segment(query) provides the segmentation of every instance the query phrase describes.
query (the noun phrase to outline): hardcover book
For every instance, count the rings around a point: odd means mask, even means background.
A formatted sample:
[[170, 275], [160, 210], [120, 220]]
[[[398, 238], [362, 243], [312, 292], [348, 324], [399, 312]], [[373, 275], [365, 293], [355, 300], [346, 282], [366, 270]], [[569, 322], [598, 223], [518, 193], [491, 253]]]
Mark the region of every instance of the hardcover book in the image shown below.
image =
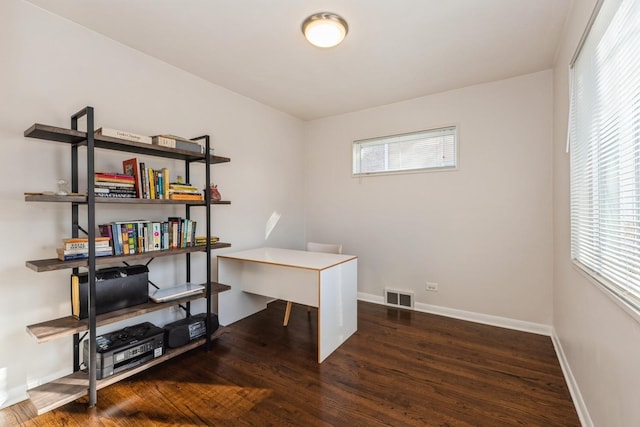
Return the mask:
[[142, 143], [148, 144], [152, 144], [152, 138], [148, 136], [141, 135], [126, 131], [118, 130], [110, 128], [100, 128], [95, 131], [96, 134], [125, 140]]
[[125, 175], [134, 176], [134, 186], [137, 198], [142, 198], [142, 187], [140, 173], [140, 169], [137, 158], [133, 158], [122, 161], [123, 167], [123, 172]]
[[[90, 239], [83, 237], [79, 237], [75, 238], [67, 238], [62, 240], [62, 243], [66, 245], [66, 244], [73, 243], [88, 243]], [[110, 238], [104, 236], [98, 237], [96, 235], [95, 239], [96, 245], [100, 242], [108, 242]]]
[[152, 137], [152, 143], [157, 145], [188, 151], [196, 152], [202, 154], [204, 150], [201, 144], [196, 141], [194, 141], [181, 137], [173, 135], [157, 135]]

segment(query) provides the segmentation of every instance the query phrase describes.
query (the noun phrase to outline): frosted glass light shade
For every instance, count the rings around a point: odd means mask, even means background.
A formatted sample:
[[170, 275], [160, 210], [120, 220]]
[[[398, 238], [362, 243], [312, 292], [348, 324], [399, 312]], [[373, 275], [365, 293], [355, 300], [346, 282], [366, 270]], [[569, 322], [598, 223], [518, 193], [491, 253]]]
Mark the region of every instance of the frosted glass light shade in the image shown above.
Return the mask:
[[302, 24], [302, 31], [306, 39], [312, 44], [318, 47], [325, 48], [336, 46], [344, 40], [348, 31], [348, 26], [345, 20], [336, 14], [326, 12], [310, 15]]

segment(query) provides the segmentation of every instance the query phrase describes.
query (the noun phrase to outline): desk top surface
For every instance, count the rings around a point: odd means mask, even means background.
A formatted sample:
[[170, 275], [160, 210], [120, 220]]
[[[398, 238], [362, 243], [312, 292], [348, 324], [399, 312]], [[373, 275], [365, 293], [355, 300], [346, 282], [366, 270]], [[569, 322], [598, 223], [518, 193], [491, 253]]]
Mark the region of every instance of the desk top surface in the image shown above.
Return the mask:
[[216, 255], [219, 258], [226, 258], [261, 263], [271, 264], [297, 268], [302, 268], [316, 270], [323, 270], [345, 262], [357, 259], [357, 256], [349, 255], [336, 254], [277, 248], [270, 248], [259, 248], [236, 252]]

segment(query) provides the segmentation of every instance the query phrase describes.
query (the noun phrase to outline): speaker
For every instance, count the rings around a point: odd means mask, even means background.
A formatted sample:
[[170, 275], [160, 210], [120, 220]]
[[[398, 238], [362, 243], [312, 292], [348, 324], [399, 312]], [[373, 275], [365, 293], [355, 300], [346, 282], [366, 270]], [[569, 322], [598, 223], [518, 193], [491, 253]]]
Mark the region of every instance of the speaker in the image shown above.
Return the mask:
[[[168, 348], [176, 348], [187, 344], [190, 342], [205, 336], [206, 332], [206, 325], [205, 323], [206, 313], [201, 313], [168, 324], [164, 326], [165, 332], [165, 343]], [[218, 316], [212, 313], [209, 319], [209, 332], [212, 333], [219, 328]]]

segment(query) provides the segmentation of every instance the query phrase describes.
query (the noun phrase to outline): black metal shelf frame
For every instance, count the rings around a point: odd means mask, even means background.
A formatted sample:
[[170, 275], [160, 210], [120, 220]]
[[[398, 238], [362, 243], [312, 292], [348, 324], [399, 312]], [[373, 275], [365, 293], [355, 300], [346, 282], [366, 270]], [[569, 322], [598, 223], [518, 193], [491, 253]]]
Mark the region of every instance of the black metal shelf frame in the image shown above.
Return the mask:
[[[81, 231], [86, 233], [89, 243], [89, 255], [87, 260], [89, 301], [88, 311], [89, 356], [87, 365], [89, 384], [88, 396], [90, 408], [97, 403], [97, 384], [96, 311], [95, 301], [96, 289], [96, 263], [95, 250], [96, 228], [96, 205], [94, 177], [96, 140], [94, 122], [94, 107], [87, 106], [71, 116], [71, 132], [73, 139], [71, 146], [71, 193], [79, 193], [79, 146], [86, 146], [87, 202], [71, 202], [72, 237], [77, 238]], [[177, 155], [168, 151], [126, 144], [105, 145], [101, 139], [98, 148], [110, 149], [184, 160], [185, 180], [190, 183], [190, 166], [192, 162], [205, 163], [205, 184], [207, 188], [211, 180], [210, 164], [229, 161], [229, 159], [216, 156]], [[211, 196], [209, 191], [205, 191], [205, 204], [184, 203], [186, 219], [190, 219], [192, 206], [204, 206], [206, 211], [206, 292], [207, 320], [211, 315], [211, 253], [212, 249], [211, 238]], [[85, 335], [73, 334], [74, 372], [80, 370], [80, 344]], [[37, 130], [40, 125], [34, 125], [25, 135], [63, 142], [71, 142], [67, 139], [60, 139], [60, 133], [40, 134], [32, 130]], [[80, 218], [79, 208], [82, 204], [87, 206], [87, 230], [82, 229], [79, 222]], [[186, 279], [188, 283], [191, 279], [191, 252], [186, 252]], [[210, 322], [206, 321], [207, 332], [205, 342], [206, 351], [210, 351], [211, 343]], [[194, 141], [205, 140], [205, 153], [210, 153], [210, 138], [208, 134], [193, 139]], [[78, 131], [78, 121], [84, 117], [86, 122], [86, 134]], [[189, 301], [184, 308], [187, 316], [191, 316]], [[74, 266], [73, 273], [78, 274], [80, 269]]]

